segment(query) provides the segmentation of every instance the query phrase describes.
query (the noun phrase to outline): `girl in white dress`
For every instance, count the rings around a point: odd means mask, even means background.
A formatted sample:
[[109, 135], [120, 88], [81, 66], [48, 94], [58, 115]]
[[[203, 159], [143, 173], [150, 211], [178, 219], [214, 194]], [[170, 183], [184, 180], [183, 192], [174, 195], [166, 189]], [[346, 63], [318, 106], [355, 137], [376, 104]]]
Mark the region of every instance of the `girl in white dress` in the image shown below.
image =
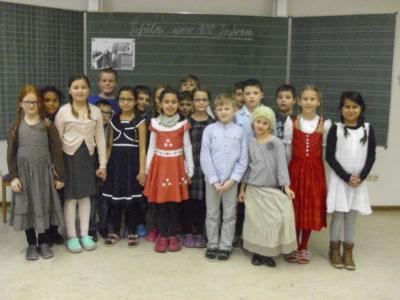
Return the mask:
[[[375, 152], [376, 144], [374, 130], [370, 124], [364, 122], [365, 103], [361, 95], [356, 92], [349, 91], [342, 94], [339, 107], [341, 114], [341, 121], [333, 125], [328, 133], [326, 151], [326, 159], [331, 168], [328, 185], [327, 212], [333, 214], [330, 229], [330, 246], [329, 257], [331, 265], [336, 268], [345, 268], [349, 270], [355, 270], [355, 264], [352, 257], [353, 241], [355, 230], [355, 223], [357, 214], [368, 215], [372, 213], [369, 201], [367, 186], [365, 181], [375, 161]], [[343, 257], [340, 254], [340, 232], [343, 223], [344, 225]]]

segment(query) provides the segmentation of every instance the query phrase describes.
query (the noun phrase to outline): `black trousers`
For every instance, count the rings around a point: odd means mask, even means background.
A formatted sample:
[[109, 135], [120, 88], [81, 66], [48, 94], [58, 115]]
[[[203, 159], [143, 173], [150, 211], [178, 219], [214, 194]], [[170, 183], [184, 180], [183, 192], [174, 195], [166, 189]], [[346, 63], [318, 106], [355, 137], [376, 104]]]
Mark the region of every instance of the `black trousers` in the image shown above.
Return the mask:
[[239, 202], [237, 208], [237, 216], [236, 223], [235, 236], [240, 236], [242, 235], [244, 219], [245, 209], [245, 204]]
[[29, 245], [34, 245], [48, 243], [46, 244], [50, 243], [50, 229], [45, 229], [47, 230], [43, 233], [38, 234], [38, 237], [34, 228], [30, 228], [26, 230], [25, 229], [26, 238]]
[[129, 234], [136, 234], [136, 228], [138, 224], [140, 212], [140, 207], [141, 203], [138, 201], [126, 201], [123, 200], [119, 201], [110, 201], [111, 214], [111, 218], [113, 227], [113, 232], [119, 235], [121, 234], [121, 227], [122, 217], [125, 209], [125, 216]]
[[168, 203], [156, 204], [157, 208], [157, 212], [158, 224], [159, 230], [162, 237], [176, 236], [176, 232], [179, 215], [179, 207], [180, 203], [170, 202], [166, 202]]
[[205, 222], [206, 214], [206, 205], [204, 200], [190, 199], [187, 201], [183, 202], [184, 220], [185, 230], [187, 233], [198, 234], [202, 234], [204, 231]]

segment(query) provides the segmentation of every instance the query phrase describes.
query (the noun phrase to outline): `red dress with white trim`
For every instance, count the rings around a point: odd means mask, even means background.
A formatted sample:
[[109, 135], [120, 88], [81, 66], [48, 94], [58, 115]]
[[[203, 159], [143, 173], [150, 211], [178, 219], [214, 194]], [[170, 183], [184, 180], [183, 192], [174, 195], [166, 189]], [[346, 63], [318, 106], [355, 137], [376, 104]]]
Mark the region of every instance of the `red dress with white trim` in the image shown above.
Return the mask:
[[158, 123], [156, 119], [152, 119], [151, 123], [150, 130], [156, 134], [156, 147], [154, 155], [152, 159], [144, 191], [144, 193], [148, 198], [150, 203], [181, 202], [189, 198], [188, 185], [189, 179], [185, 168], [184, 147], [183, 143], [185, 131], [190, 128], [190, 123], [186, 120], [179, 122], [174, 126], [169, 128], [163, 126]]
[[326, 217], [326, 203], [327, 191], [325, 173], [323, 159], [323, 133], [316, 130], [309, 134], [302, 131], [294, 126], [297, 121], [293, 121], [293, 128], [292, 151], [292, 158], [289, 167], [291, 186], [295, 193], [295, 198], [293, 202], [295, 214], [296, 228], [298, 230], [302, 229], [315, 230], [319, 231], [322, 227], [326, 227], [327, 222]]

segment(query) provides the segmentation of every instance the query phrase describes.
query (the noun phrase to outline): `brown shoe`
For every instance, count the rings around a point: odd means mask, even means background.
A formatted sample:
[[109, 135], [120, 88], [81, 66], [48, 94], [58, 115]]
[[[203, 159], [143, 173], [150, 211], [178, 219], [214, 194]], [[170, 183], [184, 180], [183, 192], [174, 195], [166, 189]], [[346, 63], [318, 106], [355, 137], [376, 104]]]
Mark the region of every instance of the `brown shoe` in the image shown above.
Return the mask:
[[344, 266], [340, 253], [340, 241], [330, 241], [330, 245], [329, 256], [330, 264], [335, 268], [342, 269]]
[[353, 243], [349, 243], [343, 242], [343, 256], [342, 258], [344, 263], [344, 267], [348, 270], [355, 270], [356, 268], [353, 258], [352, 252], [354, 245]]

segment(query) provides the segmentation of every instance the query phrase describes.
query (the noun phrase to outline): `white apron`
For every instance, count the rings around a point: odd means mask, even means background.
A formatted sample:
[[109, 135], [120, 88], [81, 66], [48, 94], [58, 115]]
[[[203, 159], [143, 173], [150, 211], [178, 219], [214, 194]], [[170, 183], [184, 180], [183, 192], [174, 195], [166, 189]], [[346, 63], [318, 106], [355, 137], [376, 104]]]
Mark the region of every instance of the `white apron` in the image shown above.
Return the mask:
[[[341, 212], [348, 212], [353, 209], [363, 215], [368, 215], [372, 213], [371, 206], [370, 206], [367, 186], [365, 180], [356, 188], [350, 186], [339, 177], [336, 174], [331, 168], [330, 170], [329, 177], [327, 203], [327, 212], [331, 213], [336, 211]], [[345, 171], [351, 174], [360, 174], [366, 162], [368, 147], [368, 141], [364, 144], [360, 142], [360, 141], [364, 135], [364, 129], [362, 126], [355, 130], [348, 129], [348, 134], [346, 138], [344, 135], [344, 124], [340, 123], [336, 123], [337, 127], [337, 140], [335, 157]], [[368, 136], [369, 134], [369, 122], [364, 125]]]

